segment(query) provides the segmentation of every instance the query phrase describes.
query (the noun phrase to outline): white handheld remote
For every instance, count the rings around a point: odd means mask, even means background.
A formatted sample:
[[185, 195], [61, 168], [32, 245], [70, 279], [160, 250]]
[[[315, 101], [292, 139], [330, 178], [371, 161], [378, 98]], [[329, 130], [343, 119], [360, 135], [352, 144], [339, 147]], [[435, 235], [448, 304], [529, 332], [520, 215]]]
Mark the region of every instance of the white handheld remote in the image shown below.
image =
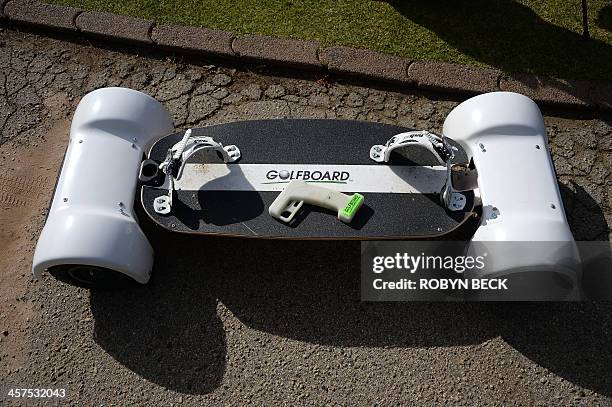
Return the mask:
[[337, 211], [338, 219], [346, 223], [350, 223], [363, 203], [364, 199], [363, 195], [356, 193], [352, 195], [348, 195], [331, 189], [309, 184], [303, 181], [292, 180], [269, 207], [269, 214], [273, 217], [287, 223], [291, 221], [304, 203], [310, 204]]

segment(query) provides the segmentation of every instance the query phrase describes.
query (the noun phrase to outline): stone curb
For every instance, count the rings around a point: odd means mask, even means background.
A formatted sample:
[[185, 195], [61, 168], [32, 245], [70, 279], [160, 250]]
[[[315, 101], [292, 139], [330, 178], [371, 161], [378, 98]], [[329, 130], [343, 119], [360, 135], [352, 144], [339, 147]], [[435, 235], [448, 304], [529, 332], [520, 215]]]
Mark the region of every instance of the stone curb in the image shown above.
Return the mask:
[[73, 22], [81, 10], [76, 8], [43, 3], [33, 0], [10, 0], [4, 2], [2, 13], [8, 18], [12, 20], [46, 27], [58, 30], [65, 30], [74, 31], [77, 29]]
[[318, 58], [318, 51], [320, 44], [314, 41], [304, 41], [286, 38], [279, 38], [256, 35], [245, 35], [235, 39], [232, 45], [234, 52], [242, 59], [249, 61], [274, 63], [274, 64], [304, 68], [311, 69], [321, 69], [322, 65]]
[[601, 86], [591, 86], [590, 98], [594, 103], [596, 107], [602, 110], [612, 111], [612, 85], [605, 85]]
[[151, 44], [153, 43], [150, 36], [150, 32], [153, 26], [153, 21], [104, 12], [87, 11], [78, 15], [75, 21], [76, 26], [83, 32], [132, 42]]
[[230, 33], [223, 31], [204, 28], [168, 25], [158, 25], [152, 28], [151, 37], [153, 42], [165, 48], [173, 50], [178, 49], [182, 51], [207, 54], [224, 57], [236, 57], [231, 45], [235, 37]]
[[429, 61], [417, 61], [410, 65], [408, 72], [408, 78], [417, 84], [419, 88], [473, 94], [500, 90], [498, 89], [498, 82], [502, 72], [496, 70], [463, 65]]
[[358, 49], [341, 46], [335, 46], [324, 49], [320, 54], [320, 60], [327, 68], [329, 72], [367, 78], [381, 81], [385, 81], [399, 83], [405, 83], [409, 81], [407, 74], [408, 65], [411, 61], [398, 57], [364, 49]]
[[543, 104], [574, 108], [612, 111], [612, 83], [599, 84], [583, 81], [576, 81], [526, 74], [506, 75], [498, 70], [432, 61], [414, 61], [369, 50], [338, 46], [324, 48], [317, 42], [256, 35], [237, 36], [225, 31], [186, 26], [166, 25], [157, 25], [152, 21], [104, 12], [86, 11], [75, 8], [41, 3], [36, 0], [0, 0], [0, 19], [4, 17], [17, 22], [32, 24], [55, 30], [77, 31], [138, 44], [145, 44], [179, 53], [188, 53], [211, 57], [234, 58], [248, 62], [295, 67], [321, 71], [421, 89], [474, 95], [479, 93], [504, 90], [522, 93]]
[[573, 81], [535, 75], [519, 74], [510, 76], [502, 77], [499, 84], [499, 90], [521, 93], [535, 100], [545, 103], [569, 106], [574, 106], [587, 107], [596, 105], [590, 98], [591, 83], [584, 81]]
[[5, 18], [4, 9], [4, 8], [6, 4], [9, 0], [0, 0], [0, 19]]

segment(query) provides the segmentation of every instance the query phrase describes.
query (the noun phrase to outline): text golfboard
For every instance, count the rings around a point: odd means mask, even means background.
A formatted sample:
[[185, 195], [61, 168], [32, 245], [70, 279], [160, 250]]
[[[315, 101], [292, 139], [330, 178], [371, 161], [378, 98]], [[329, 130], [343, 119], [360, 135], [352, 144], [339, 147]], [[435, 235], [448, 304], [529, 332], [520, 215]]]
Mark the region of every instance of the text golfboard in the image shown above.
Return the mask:
[[402, 194], [411, 193], [439, 193], [444, 185], [446, 178], [446, 166], [399, 166], [377, 165], [328, 165], [306, 164], [205, 164], [187, 163], [180, 179], [176, 181], [176, 190], [193, 190], [212, 191], [216, 190], [231, 191], [282, 191], [291, 180], [300, 180], [311, 183], [321, 184], [333, 189], [343, 192], [357, 191], [361, 192]]

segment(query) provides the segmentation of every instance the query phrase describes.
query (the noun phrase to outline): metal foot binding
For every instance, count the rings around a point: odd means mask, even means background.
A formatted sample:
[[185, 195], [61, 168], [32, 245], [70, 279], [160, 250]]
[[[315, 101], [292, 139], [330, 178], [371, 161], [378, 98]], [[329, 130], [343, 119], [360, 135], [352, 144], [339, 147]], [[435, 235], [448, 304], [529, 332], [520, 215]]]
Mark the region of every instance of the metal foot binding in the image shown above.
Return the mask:
[[201, 150], [206, 149], [217, 151], [225, 163], [232, 163], [240, 159], [241, 153], [238, 147], [234, 145], [223, 146], [221, 143], [215, 141], [212, 137], [204, 136], [191, 136], [192, 130], [188, 129], [181, 140], [168, 150], [166, 159], [159, 165], [159, 169], [165, 174], [167, 178], [168, 194], [156, 197], [153, 203], [154, 210], [160, 214], [167, 214], [171, 212], [174, 189], [174, 181], [181, 178], [185, 165], [189, 158]]
[[447, 170], [447, 175], [445, 184], [440, 194], [440, 198], [443, 204], [448, 210], [453, 211], [458, 211], [463, 210], [466, 204], [466, 199], [465, 195], [456, 190], [453, 186], [452, 179], [452, 173], [451, 162], [446, 162]]
[[452, 175], [451, 162], [454, 157], [454, 148], [448, 143], [446, 138], [427, 131], [413, 131], [398, 134], [390, 138], [385, 145], [375, 145], [370, 148], [370, 158], [376, 162], [385, 163], [389, 162], [390, 156], [392, 151], [400, 147], [419, 146], [423, 147], [430, 151], [438, 160], [442, 164], [446, 165], [447, 171], [445, 184], [440, 196], [442, 204], [450, 211], [458, 211], [464, 209], [466, 202], [466, 197], [455, 189], [452, 184]]
[[374, 145], [370, 150], [370, 158], [377, 162], [388, 162], [392, 151], [400, 147], [405, 147], [409, 145], [419, 145], [430, 151], [439, 161], [442, 165], [453, 157], [453, 147], [448, 144], [443, 136], [436, 135], [427, 131], [412, 131], [398, 134], [390, 138], [385, 145]]

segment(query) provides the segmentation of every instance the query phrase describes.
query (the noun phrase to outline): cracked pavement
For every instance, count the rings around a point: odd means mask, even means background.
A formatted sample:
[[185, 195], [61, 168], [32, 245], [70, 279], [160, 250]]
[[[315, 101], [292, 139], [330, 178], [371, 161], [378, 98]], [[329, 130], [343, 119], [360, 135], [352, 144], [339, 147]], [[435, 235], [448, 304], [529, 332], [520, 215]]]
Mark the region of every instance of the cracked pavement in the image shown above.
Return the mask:
[[[275, 242], [196, 238], [168, 234], [145, 224], [157, 253], [153, 279], [149, 285], [125, 291], [91, 292], [61, 284], [48, 276], [37, 282], [30, 278], [31, 259], [68, 138], [70, 118], [81, 96], [101, 86], [126, 86], [146, 92], [165, 103], [178, 129], [239, 120], [274, 118], [340, 118], [374, 121], [440, 131], [444, 118], [463, 98], [406, 91], [400, 92], [302, 74], [295, 77], [261, 66], [224, 66], [126, 49], [118, 51], [84, 42], [45, 37], [3, 28], [0, 32], [0, 239], [3, 256], [0, 260], [0, 387], [67, 387], [69, 404], [196, 404], [395, 405], [400, 404], [509, 405], [612, 405], [612, 303], [485, 304], [359, 303], [359, 242]], [[612, 220], [612, 117], [544, 110], [550, 145], [572, 231], [577, 240], [610, 240]]]

